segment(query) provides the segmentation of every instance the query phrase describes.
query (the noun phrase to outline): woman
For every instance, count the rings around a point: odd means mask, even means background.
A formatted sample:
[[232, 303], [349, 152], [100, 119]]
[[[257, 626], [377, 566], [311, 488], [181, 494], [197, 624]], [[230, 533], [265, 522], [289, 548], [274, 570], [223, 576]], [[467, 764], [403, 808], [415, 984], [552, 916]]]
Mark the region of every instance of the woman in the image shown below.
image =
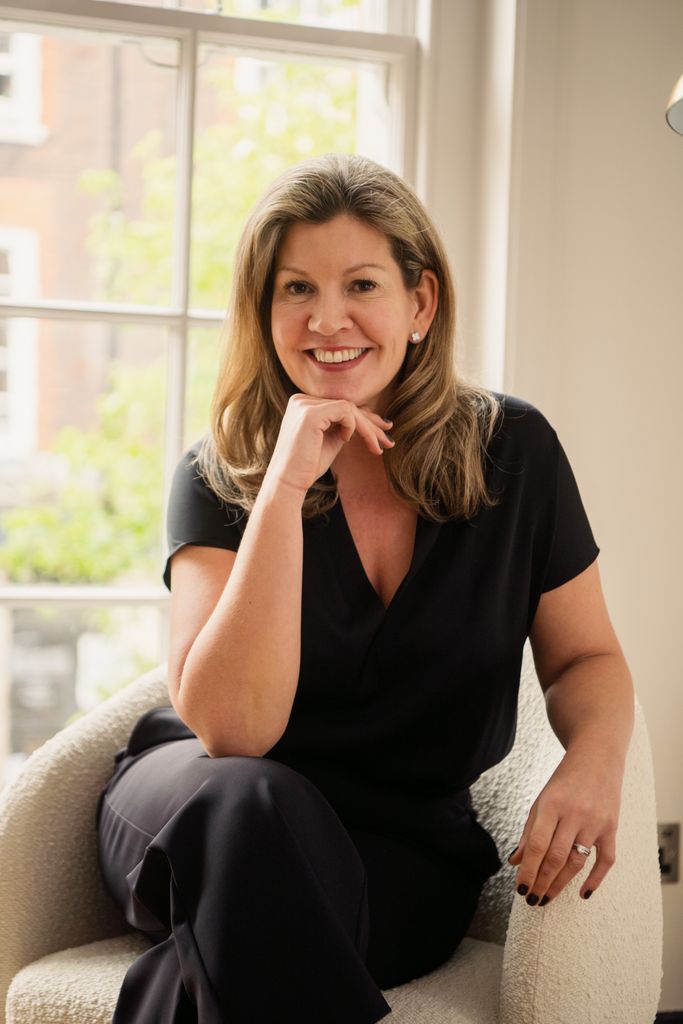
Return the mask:
[[139, 720], [100, 803], [99, 836], [104, 876], [131, 923], [155, 942], [126, 974], [114, 1021], [370, 1023], [391, 1011], [381, 991], [430, 971], [449, 957], [468, 928], [483, 882], [500, 867], [497, 850], [472, 811], [468, 788], [480, 773], [504, 757], [513, 743], [522, 648], [529, 635], [549, 717], [567, 753], [534, 804], [510, 863], [517, 868], [518, 893], [532, 906], [548, 904], [583, 866], [593, 845], [598, 855], [579, 892], [586, 899], [598, 888], [614, 860], [621, 784], [634, 702], [629, 674], [602, 598], [593, 537], [568, 462], [552, 428], [533, 405], [464, 384], [453, 371], [454, 298], [445, 254], [427, 214], [409, 187], [391, 172], [361, 157], [329, 156], [296, 167], [277, 180], [250, 216], [238, 248], [224, 358], [216, 387], [211, 435], [185, 456], [176, 473], [169, 508], [169, 559], [164, 579], [172, 587], [169, 686], [172, 708], [150, 711]]

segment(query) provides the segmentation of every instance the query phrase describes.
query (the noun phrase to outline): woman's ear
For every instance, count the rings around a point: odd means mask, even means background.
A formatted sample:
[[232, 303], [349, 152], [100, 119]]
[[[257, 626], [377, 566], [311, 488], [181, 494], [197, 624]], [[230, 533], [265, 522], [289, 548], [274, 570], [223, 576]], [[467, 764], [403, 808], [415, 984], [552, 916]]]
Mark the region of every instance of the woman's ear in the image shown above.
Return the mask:
[[425, 336], [434, 318], [438, 305], [439, 284], [435, 273], [431, 270], [426, 269], [422, 271], [420, 280], [413, 293], [415, 298], [416, 310], [413, 320], [412, 331], [417, 331], [421, 337]]

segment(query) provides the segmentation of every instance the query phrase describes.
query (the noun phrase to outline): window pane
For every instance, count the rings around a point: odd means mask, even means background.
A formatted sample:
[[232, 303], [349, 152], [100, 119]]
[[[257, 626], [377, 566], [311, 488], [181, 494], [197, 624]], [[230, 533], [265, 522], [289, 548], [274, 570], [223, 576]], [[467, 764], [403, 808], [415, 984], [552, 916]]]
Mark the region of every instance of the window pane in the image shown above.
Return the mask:
[[7, 388], [9, 403], [9, 430], [0, 437], [7, 457], [0, 459], [0, 581], [23, 583], [81, 583], [158, 584], [160, 574], [164, 402], [166, 365], [164, 337], [158, 329], [61, 321], [9, 320]]
[[50, 31], [43, 33], [16, 33], [12, 38], [20, 55], [11, 77], [11, 98], [0, 104], [0, 233], [15, 241], [7, 247], [13, 297], [98, 300], [148, 304], [171, 302], [173, 213], [175, 200], [175, 100], [177, 85], [178, 46], [174, 41], [117, 37], [109, 33]]
[[264, 189], [279, 173], [300, 160], [327, 152], [360, 152], [386, 163], [389, 146], [387, 131], [390, 120], [386, 104], [385, 67], [377, 65], [355, 66], [310, 62], [291, 58], [277, 61], [236, 57], [230, 50], [213, 46], [200, 46], [197, 98], [191, 263], [191, 302], [194, 307], [226, 309], [235, 247], [247, 213]]
[[0, 666], [0, 719], [6, 726], [0, 733], [0, 783], [9, 782], [27, 755], [70, 721], [132, 681], [141, 673], [161, 662], [163, 645], [162, 613], [154, 606], [79, 608], [53, 607], [12, 608], [0, 607], [0, 635], [8, 642], [1, 645]]
[[274, 20], [300, 24], [368, 31], [381, 31], [385, 29], [387, 0], [118, 0], [148, 6], [165, 7], [205, 13], [253, 18], [263, 20]]

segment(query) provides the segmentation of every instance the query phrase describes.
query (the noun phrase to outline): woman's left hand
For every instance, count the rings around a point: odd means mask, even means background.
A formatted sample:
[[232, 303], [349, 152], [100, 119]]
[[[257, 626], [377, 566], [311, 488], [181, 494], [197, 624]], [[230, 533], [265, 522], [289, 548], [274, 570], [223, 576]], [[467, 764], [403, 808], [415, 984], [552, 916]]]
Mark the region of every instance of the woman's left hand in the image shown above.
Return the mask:
[[508, 860], [511, 865], [519, 867], [516, 880], [517, 890], [531, 906], [544, 905], [559, 894], [573, 877], [585, 867], [587, 855], [576, 850], [573, 843], [588, 848], [596, 847], [597, 855], [592, 868], [580, 889], [580, 895], [586, 899], [598, 888], [615, 861], [617, 828], [623, 775], [623, 764], [617, 764], [605, 753], [570, 748], [532, 806], [518, 846]]

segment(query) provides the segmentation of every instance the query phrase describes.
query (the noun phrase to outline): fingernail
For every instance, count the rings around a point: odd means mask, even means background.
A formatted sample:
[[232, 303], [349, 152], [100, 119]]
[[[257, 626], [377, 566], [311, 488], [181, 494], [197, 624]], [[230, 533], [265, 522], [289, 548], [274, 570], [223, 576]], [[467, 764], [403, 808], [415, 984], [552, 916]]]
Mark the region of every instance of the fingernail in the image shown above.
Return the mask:
[[389, 431], [384, 431], [385, 435], [391, 442], [395, 444], [395, 440], [391, 433], [387, 432]]
[[517, 889], [517, 893], [522, 896], [526, 896], [529, 891], [529, 887], [525, 884], [520, 884]]
[[593, 892], [593, 890], [589, 889], [583, 894], [583, 898], [587, 900], [588, 899], [589, 899]]
[[515, 847], [508, 856], [508, 862], [512, 856], [516, 853], [519, 848], [519, 845]]
[[526, 897], [526, 901], [529, 906], [534, 906], [539, 902], [539, 898], [536, 894], [532, 893]]
[[394, 425], [393, 424], [393, 421], [390, 419], [383, 418], [383, 421], [389, 425], [390, 426]]
[[545, 895], [544, 895], [540, 901], [539, 906], [543, 908], [546, 904], [550, 902], [550, 898], [547, 894]]

